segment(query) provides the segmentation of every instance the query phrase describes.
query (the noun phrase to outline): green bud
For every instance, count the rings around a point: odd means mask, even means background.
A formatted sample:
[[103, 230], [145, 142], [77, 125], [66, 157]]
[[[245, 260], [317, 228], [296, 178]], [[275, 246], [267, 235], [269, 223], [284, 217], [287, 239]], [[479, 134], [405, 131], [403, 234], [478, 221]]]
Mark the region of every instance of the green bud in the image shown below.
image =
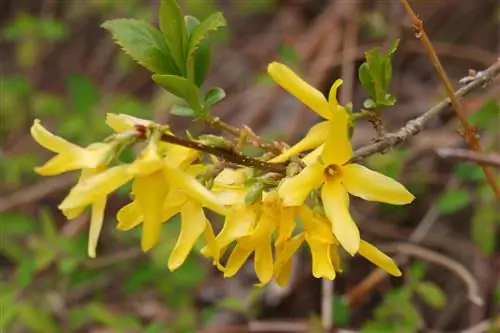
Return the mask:
[[224, 137], [214, 135], [206, 134], [208, 135], [203, 135], [199, 137], [197, 141], [204, 144], [214, 147], [218, 148], [227, 149], [229, 150], [233, 148], [233, 144], [231, 141]]
[[246, 195], [244, 200], [247, 205], [251, 205], [256, 203], [261, 202], [263, 196], [264, 184], [261, 182], [255, 182], [249, 189]]
[[287, 166], [286, 171], [286, 176], [288, 177], [292, 177], [300, 173], [301, 169], [302, 169], [299, 163], [293, 162], [292, 162]]

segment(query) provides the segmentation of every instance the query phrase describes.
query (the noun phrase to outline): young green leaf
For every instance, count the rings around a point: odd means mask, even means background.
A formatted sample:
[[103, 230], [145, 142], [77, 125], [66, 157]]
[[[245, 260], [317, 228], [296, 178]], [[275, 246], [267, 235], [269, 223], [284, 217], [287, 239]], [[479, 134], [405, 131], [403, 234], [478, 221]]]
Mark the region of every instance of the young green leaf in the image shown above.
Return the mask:
[[189, 39], [188, 58], [192, 56], [201, 43], [207, 36], [209, 32], [218, 30], [218, 29], [227, 25], [226, 21], [222, 14], [223, 13], [218, 12], [211, 15], [207, 18], [200, 24], [194, 29]]
[[123, 49], [129, 55], [142, 66], [155, 73], [166, 74], [181, 74], [171, 55], [169, 48], [164, 39], [160, 31], [145, 22], [132, 19], [116, 19], [103, 22], [102, 27], [111, 32], [115, 40]]
[[419, 296], [430, 306], [434, 308], [439, 309], [443, 308], [446, 304], [447, 299], [446, 295], [439, 286], [431, 282], [420, 282], [416, 287], [416, 291]]
[[224, 99], [226, 95], [224, 90], [221, 88], [217, 87], [211, 89], [205, 94], [204, 101], [204, 108], [205, 110], [209, 110], [212, 106], [218, 103], [223, 99]]
[[174, 105], [173, 105], [170, 111], [171, 114], [179, 116], [188, 117], [192, 117], [196, 116], [196, 115], [195, 111], [191, 108], [185, 105], [182, 105], [176, 104]]
[[[194, 53], [192, 57], [188, 61], [187, 66], [192, 66], [189, 71], [193, 71], [194, 79], [195, 84], [200, 88], [204, 81], [208, 72], [211, 58], [211, 47], [210, 42], [208, 37], [201, 42], [198, 48]], [[200, 23], [195, 17], [191, 16], [185, 16], [185, 24], [189, 38], [195, 29]]]
[[182, 74], [185, 74], [185, 62], [186, 50], [188, 43], [188, 36], [184, 22], [184, 19], [179, 6], [176, 0], [161, 0], [159, 15], [159, 21], [160, 29], [170, 49], [173, 58], [175, 62], [180, 69]]
[[370, 96], [375, 97], [375, 85], [372, 78], [368, 64], [368, 63], [365, 62], [359, 67], [358, 72], [359, 79], [361, 83], [364, 88], [368, 93]]
[[445, 193], [438, 197], [437, 205], [439, 210], [442, 214], [447, 214], [456, 212], [461, 209], [465, 207], [470, 201], [470, 195], [466, 190], [462, 189], [453, 189], [445, 192]]
[[497, 245], [497, 230], [500, 226], [498, 222], [498, 208], [494, 202], [490, 204], [480, 205], [477, 209], [472, 219], [472, 237], [476, 245], [480, 248], [482, 252], [488, 255], [493, 254]]
[[188, 104], [196, 113], [198, 116], [201, 112], [201, 106], [199, 100], [199, 90], [197, 86], [185, 78], [183, 77], [172, 75], [166, 75], [154, 74], [152, 77], [154, 81], [176, 96], [185, 100]]

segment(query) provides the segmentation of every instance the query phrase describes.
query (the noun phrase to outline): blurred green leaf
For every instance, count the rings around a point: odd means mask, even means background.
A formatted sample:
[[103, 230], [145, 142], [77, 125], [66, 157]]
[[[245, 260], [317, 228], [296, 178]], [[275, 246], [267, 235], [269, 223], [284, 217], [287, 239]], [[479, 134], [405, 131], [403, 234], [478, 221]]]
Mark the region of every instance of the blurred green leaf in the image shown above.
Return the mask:
[[410, 274], [413, 281], [416, 282], [422, 280], [426, 272], [427, 268], [427, 266], [425, 262], [419, 261], [414, 261], [410, 267]]
[[417, 285], [415, 290], [420, 297], [430, 306], [436, 309], [442, 309], [446, 305], [447, 299], [446, 295], [439, 286], [431, 282], [421, 282], [417, 284]]
[[38, 25], [39, 33], [42, 38], [51, 41], [60, 41], [66, 38], [67, 33], [67, 29], [64, 23], [60, 21], [44, 18], [40, 18]]
[[34, 261], [29, 258], [25, 258], [20, 264], [16, 270], [14, 277], [14, 281], [16, 281], [16, 286], [21, 289], [25, 288], [31, 283], [36, 273], [36, 266]]
[[211, 89], [205, 94], [204, 101], [204, 108], [205, 110], [209, 110], [213, 106], [218, 103], [223, 99], [224, 99], [226, 95], [224, 90], [221, 88], [217, 87]]
[[169, 49], [160, 31], [147, 23], [141, 21], [130, 19], [116, 19], [103, 22], [102, 27], [111, 32], [116, 41], [123, 49], [129, 55], [140, 64], [149, 70], [155, 73], [170, 74], [181, 74], [172, 57]]
[[290, 66], [291, 67], [296, 67], [300, 66], [300, 58], [298, 54], [295, 50], [292, 45], [286, 44], [281, 44], [279, 47], [278, 52], [279, 56], [283, 59], [284, 63]]
[[2, 232], [2, 235], [8, 237], [25, 236], [35, 231], [37, 226], [33, 217], [27, 214], [17, 213], [0, 213], [0, 219], [2, 222], [1, 228]]
[[36, 307], [28, 303], [23, 303], [23, 305], [20, 309], [18, 318], [22, 324], [29, 328], [31, 332], [36, 332], [45, 333], [49, 332], [54, 333], [61, 332], [60, 328], [51, 314], [46, 311], [50, 309], [46, 307]]
[[182, 13], [176, 0], [161, 0], [159, 14], [159, 21], [160, 29], [166, 41], [171, 53], [172, 57], [180, 70], [183, 77], [185, 74], [185, 64], [186, 50], [188, 42], [188, 37]]
[[86, 307], [88, 315], [95, 319], [96, 321], [113, 329], [119, 332], [124, 332], [128, 331], [132, 329], [138, 330], [142, 330], [140, 323], [137, 318], [129, 316], [122, 314], [115, 313], [107, 308], [104, 304], [96, 302], [92, 302]]
[[475, 164], [459, 163], [454, 168], [454, 169], [453, 173], [461, 179], [461, 180], [466, 181], [483, 181], [484, 179], [484, 174], [480, 166]]
[[472, 238], [475, 244], [487, 255], [492, 255], [495, 251], [497, 244], [497, 231], [499, 226], [498, 213], [498, 207], [496, 201], [491, 204], [485, 204], [477, 207], [473, 217], [471, 226], [472, 230]]
[[339, 296], [341, 295], [337, 295], [337, 296], [333, 298], [333, 304], [332, 308], [333, 312], [334, 324], [338, 326], [345, 326], [349, 323], [350, 315], [351, 317], [350, 309], [347, 303]]
[[170, 111], [170, 113], [178, 116], [188, 117], [192, 117], [196, 116], [196, 112], [192, 109], [189, 107], [185, 105], [184, 105], [177, 104], [173, 105]]
[[198, 25], [193, 31], [189, 39], [188, 60], [194, 53], [199, 46], [203, 39], [206, 38], [209, 32], [215, 31], [227, 25], [226, 21], [222, 13], [218, 12], [211, 15]]
[[199, 89], [192, 83], [185, 78], [179, 76], [154, 74], [152, 77], [154, 81], [176, 96], [185, 100], [188, 104], [196, 113], [198, 116], [201, 112], [201, 108], [199, 100]]
[[72, 75], [67, 78], [67, 84], [71, 98], [71, 109], [74, 110], [80, 114], [85, 116], [89, 114], [98, 102], [99, 98], [99, 92], [97, 87], [91, 82], [89, 78], [82, 75], [75, 74], [77, 75]]
[[41, 92], [33, 96], [32, 105], [33, 115], [41, 118], [51, 116], [59, 116], [63, 114], [65, 109], [64, 104], [61, 98], [57, 95], [48, 93]]
[[203, 266], [198, 262], [193, 254], [190, 254], [184, 263], [184, 264], [174, 271], [169, 273], [169, 278], [171, 282], [179, 287], [186, 288], [191, 288], [196, 286], [200, 284], [204, 279], [205, 274]]
[[469, 122], [479, 127], [484, 129], [488, 129], [492, 127], [496, 128], [497, 121], [500, 114], [500, 105], [496, 99], [488, 101], [483, 105], [481, 107], [477, 112], [468, 117]]
[[466, 189], [462, 189], [452, 189], [448, 190], [439, 196], [437, 200], [437, 206], [439, 210], [442, 214], [448, 214], [456, 212], [461, 209], [465, 208], [470, 201], [470, 197], [469, 193]]

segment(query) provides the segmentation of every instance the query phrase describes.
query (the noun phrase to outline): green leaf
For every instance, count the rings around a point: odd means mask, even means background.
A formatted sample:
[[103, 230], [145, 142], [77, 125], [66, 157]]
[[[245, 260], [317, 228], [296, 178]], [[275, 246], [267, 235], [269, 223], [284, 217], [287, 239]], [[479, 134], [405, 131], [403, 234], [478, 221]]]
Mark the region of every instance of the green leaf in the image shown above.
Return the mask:
[[209, 32], [217, 30], [227, 25], [226, 21], [222, 13], [218, 12], [211, 15], [207, 18], [200, 24], [194, 29], [189, 39], [189, 43], [188, 54], [187, 58], [189, 59], [194, 53], [199, 46], [202, 41], [206, 38]]
[[477, 209], [472, 219], [472, 238], [474, 242], [485, 254], [489, 255], [493, 254], [497, 245], [497, 230], [499, 226], [498, 223], [498, 209], [495, 201], [492, 204], [480, 205]]
[[[198, 48], [194, 53], [192, 58], [188, 59], [188, 66], [194, 66], [194, 82], [199, 88], [203, 83], [209, 70], [211, 58], [211, 44], [209, 38], [205, 38], [201, 43]], [[197, 19], [191, 16], [186, 16], [185, 19], [186, 28], [189, 36], [190, 38], [194, 30], [200, 23]]]
[[368, 64], [368, 63], [365, 62], [359, 67], [358, 72], [358, 76], [361, 83], [364, 88], [370, 96], [375, 97], [375, 85], [372, 78]]
[[376, 108], [377, 104], [376, 103], [373, 99], [369, 98], [365, 100], [364, 99], [363, 106], [364, 108], [368, 109], [372, 109]]
[[410, 268], [410, 275], [412, 279], [412, 280], [417, 281], [422, 280], [424, 276], [427, 268], [427, 266], [424, 262], [420, 261], [413, 262]]
[[430, 306], [437, 309], [442, 309], [446, 305], [447, 299], [446, 295], [439, 286], [431, 282], [420, 282], [416, 287], [416, 291], [419, 296]]
[[188, 80], [183, 77], [172, 75], [164, 75], [154, 74], [152, 77], [154, 81], [176, 96], [185, 100], [188, 104], [197, 114], [201, 114], [201, 108], [199, 100], [199, 91], [198, 87]]
[[99, 92], [96, 86], [90, 80], [90, 79], [82, 75], [72, 75], [67, 78], [67, 85], [70, 93], [71, 99], [71, 108], [77, 112], [81, 115], [87, 115], [91, 112], [92, 108], [96, 105], [99, 99]]
[[209, 110], [212, 106], [218, 103], [223, 99], [224, 99], [226, 95], [224, 90], [221, 88], [217, 87], [211, 89], [205, 94], [204, 101], [204, 108], [205, 110]]
[[447, 214], [456, 212], [465, 207], [470, 201], [470, 197], [469, 193], [464, 189], [453, 189], [447, 191], [438, 198], [437, 204], [439, 211], [443, 214]]
[[188, 117], [192, 117], [196, 116], [196, 114], [194, 110], [189, 107], [185, 105], [184, 105], [177, 104], [173, 105], [170, 111], [171, 114], [179, 116]]
[[333, 312], [334, 324], [338, 326], [344, 326], [348, 324], [351, 313], [350, 314], [350, 309], [348, 305], [341, 297], [338, 296], [333, 298], [333, 304], [332, 308]]
[[169, 48], [160, 31], [145, 22], [131, 19], [117, 19], [104, 22], [102, 27], [111, 32], [115, 40], [123, 49], [129, 55], [140, 64], [149, 70], [155, 73], [168, 74], [180, 74], [180, 69], [176, 66], [171, 54]]
[[170, 49], [173, 58], [178, 67], [180, 68], [183, 75], [185, 74], [185, 57], [188, 41], [188, 37], [182, 13], [176, 0], [161, 0], [159, 15], [159, 21], [160, 29]]
[[399, 46], [400, 42], [400, 41], [399, 37], [398, 39], [394, 40], [390, 45], [388, 49], [388, 55], [390, 56], [394, 54], [397, 50]]

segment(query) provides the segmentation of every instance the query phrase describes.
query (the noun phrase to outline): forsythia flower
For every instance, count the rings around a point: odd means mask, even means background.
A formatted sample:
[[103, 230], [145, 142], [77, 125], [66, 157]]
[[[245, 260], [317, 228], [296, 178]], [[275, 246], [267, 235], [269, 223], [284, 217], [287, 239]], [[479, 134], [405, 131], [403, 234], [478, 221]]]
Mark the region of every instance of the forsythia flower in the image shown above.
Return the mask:
[[[51, 133], [43, 127], [37, 118], [31, 128], [31, 134], [35, 141], [45, 148], [58, 154], [40, 167], [35, 168], [36, 172], [42, 175], [55, 175], [70, 171], [81, 169], [81, 174], [78, 183], [82, 183], [88, 178], [105, 170], [117, 146], [113, 143], [99, 143], [93, 144], [85, 148], [80, 147], [62, 138]], [[89, 232], [88, 253], [89, 257], [95, 257], [98, 238], [102, 227], [104, 212], [106, 204], [106, 195], [96, 196], [87, 204], [91, 205], [91, 216]], [[85, 206], [78, 206], [71, 209], [63, 210], [68, 219], [74, 219], [83, 213]]]
[[311, 157], [307, 158], [309, 164], [296, 176], [285, 179], [279, 188], [279, 194], [286, 206], [301, 206], [310, 192], [315, 189], [321, 187], [321, 197], [326, 215], [330, 221], [333, 233], [343, 247], [353, 256], [360, 248], [360, 236], [359, 231], [349, 212], [349, 200], [348, 193], [366, 200], [384, 202], [397, 205], [410, 203], [415, 197], [405, 189], [403, 185], [392, 179], [358, 164], [348, 163], [352, 155], [352, 149], [348, 137], [348, 115], [344, 112], [335, 112], [331, 119], [328, 137], [322, 148], [309, 153], [315, 156], [319, 155], [315, 162], [311, 162]]
[[[298, 211], [304, 226], [304, 231], [286, 242], [282, 250], [278, 252], [275, 264], [275, 273], [278, 277], [277, 280], [279, 284], [279, 277], [282, 272], [291, 261], [293, 255], [305, 240], [310, 248], [312, 259], [312, 272], [314, 277], [321, 278], [334, 279], [337, 272], [341, 272], [340, 257], [338, 251], [338, 242], [331, 231], [330, 222], [325, 215], [314, 213], [306, 206], [302, 206]], [[368, 242], [361, 239], [358, 253], [393, 276], [400, 276], [401, 272], [393, 260]]]
[[326, 139], [331, 128], [331, 123], [334, 113], [346, 111], [338, 102], [336, 97], [339, 86], [344, 82], [339, 79], [334, 82], [330, 90], [328, 102], [322, 93], [303, 80], [289, 68], [281, 63], [274, 62], [268, 65], [268, 73], [276, 83], [293, 95], [325, 120], [313, 126], [302, 140], [278, 156], [272, 159], [270, 162], [284, 162], [289, 158], [303, 151], [315, 148], [321, 145]]

